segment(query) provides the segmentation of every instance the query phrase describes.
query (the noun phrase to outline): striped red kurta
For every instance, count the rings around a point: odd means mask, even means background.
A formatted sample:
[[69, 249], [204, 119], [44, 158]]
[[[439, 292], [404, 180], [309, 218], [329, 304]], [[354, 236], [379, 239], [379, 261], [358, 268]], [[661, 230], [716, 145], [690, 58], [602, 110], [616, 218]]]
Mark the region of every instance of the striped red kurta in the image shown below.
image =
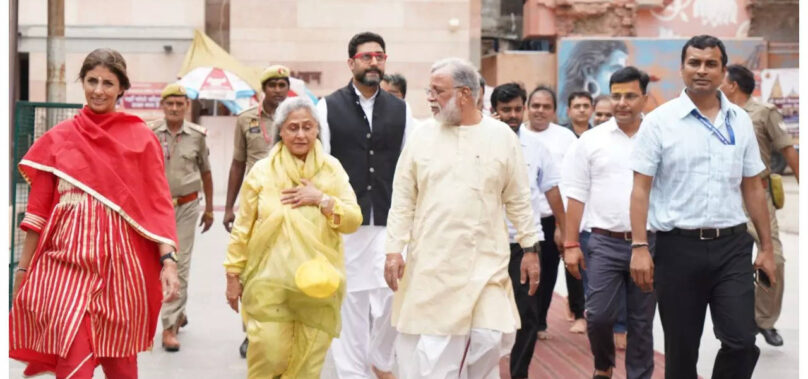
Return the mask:
[[85, 314], [89, 317], [93, 350], [97, 357], [125, 357], [132, 356], [151, 347], [155, 324], [154, 300], [148, 298], [160, 281], [148, 263], [141, 262], [137, 252], [153, 250], [155, 245], [142, 236], [116, 212], [65, 180], [57, 179], [57, 195], [48, 218], [32, 213], [30, 208], [23, 225], [35, 230], [44, 222], [39, 245], [18, 296], [14, 299], [10, 315], [10, 357], [30, 361], [42, 361], [67, 356]]

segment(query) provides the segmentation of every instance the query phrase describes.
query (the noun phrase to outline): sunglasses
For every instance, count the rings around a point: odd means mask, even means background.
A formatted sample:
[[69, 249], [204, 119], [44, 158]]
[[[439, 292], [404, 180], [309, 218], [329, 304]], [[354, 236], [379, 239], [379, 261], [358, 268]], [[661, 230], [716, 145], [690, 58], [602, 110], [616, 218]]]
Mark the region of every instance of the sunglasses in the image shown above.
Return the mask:
[[380, 52], [367, 52], [365, 53], [359, 53], [355, 54], [352, 58], [356, 60], [360, 60], [364, 63], [369, 63], [375, 57], [377, 62], [381, 63], [385, 62], [387, 58], [387, 54]]

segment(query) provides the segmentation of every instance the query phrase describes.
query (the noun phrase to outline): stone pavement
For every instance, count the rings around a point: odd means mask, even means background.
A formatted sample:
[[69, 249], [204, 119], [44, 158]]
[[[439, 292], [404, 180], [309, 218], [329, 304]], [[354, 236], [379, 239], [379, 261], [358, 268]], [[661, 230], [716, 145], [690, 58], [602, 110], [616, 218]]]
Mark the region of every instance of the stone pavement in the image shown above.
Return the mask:
[[[167, 353], [160, 346], [160, 331], [156, 334], [154, 350], [139, 354], [139, 371], [141, 379], [164, 378], [246, 378], [246, 363], [238, 354], [238, 347], [243, 339], [240, 317], [227, 306], [224, 295], [225, 287], [224, 271], [222, 265], [228, 236], [221, 224], [223, 212], [217, 207], [215, 224], [208, 233], [197, 235], [191, 273], [188, 309], [189, 325], [178, 334], [183, 347], [177, 353]], [[785, 209], [778, 212], [786, 259], [786, 284], [782, 314], [777, 326], [785, 341], [784, 346], [777, 348], [767, 345], [762, 337], [758, 337], [758, 346], [762, 349], [754, 378], [796, 378], [798, 373], [798, 273], [798, 188], [793, 176], [784, 178], [787, 196]], [[721, 344], [713, 337], [711, 319], [707, 316], [701, 346], [698, 370], [701, 376], [710, 377], [714, 358]], [[655, 322], [655, 351], [664, 352], [664, 339], [658, 316]], [[19, 362], [10, 361], [10, 378], [21, 378], [23, 366]], [[556, 290], [562, 296], [566, 295], [565, 281], [559, 279]], [[103, 372], [98, 369], [94, 378], [103, 378]], [[215, 204], [223, 204], [223, 195], [215, 200]]]

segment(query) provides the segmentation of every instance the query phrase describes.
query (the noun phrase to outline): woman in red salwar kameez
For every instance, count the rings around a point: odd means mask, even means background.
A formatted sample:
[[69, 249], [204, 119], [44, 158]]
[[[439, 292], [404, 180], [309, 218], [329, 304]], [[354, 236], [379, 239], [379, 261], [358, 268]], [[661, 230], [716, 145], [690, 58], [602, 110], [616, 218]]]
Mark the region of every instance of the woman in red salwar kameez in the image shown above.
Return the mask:
[[155, 136], [138, 117], [115, 111], [115, 103], [130, 85], [123, 56], [112, 49], [97, 49], [86, 57], [79, 74], [88, 104], [73, 119], [60, 123], [37, 140], [21, 161], [19, 168], [31, 187], [27, 211], [21, 226], [27, 233], [15, 279], [13, 301], [10, 316], [10, 357], [28, 363], [24, 375], [52, 372], [59, 378], [92, 378], [96, 366], [101, 365], [108, 378], [137, 378], [136, 353], [151, 348], [161, 301], [176, 298], [178, 286], [175, 251], [177, 247], [173, 205], [164, 172], [162, 149]]

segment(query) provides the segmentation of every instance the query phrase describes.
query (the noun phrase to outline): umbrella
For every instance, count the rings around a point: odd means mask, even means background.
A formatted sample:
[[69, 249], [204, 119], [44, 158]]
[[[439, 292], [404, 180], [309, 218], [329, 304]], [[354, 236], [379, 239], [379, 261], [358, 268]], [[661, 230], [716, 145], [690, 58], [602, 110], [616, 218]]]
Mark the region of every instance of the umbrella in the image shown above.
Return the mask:
[[196, 67], [186, 74], [180, 79], [179, 83], [187, 89], [189, 99], [207, 99], [224, 101], [251, 97], [255, 95], [255, 91], [251, 88], [249, 84], [236, 75], [224, 69], [213, 67]]

